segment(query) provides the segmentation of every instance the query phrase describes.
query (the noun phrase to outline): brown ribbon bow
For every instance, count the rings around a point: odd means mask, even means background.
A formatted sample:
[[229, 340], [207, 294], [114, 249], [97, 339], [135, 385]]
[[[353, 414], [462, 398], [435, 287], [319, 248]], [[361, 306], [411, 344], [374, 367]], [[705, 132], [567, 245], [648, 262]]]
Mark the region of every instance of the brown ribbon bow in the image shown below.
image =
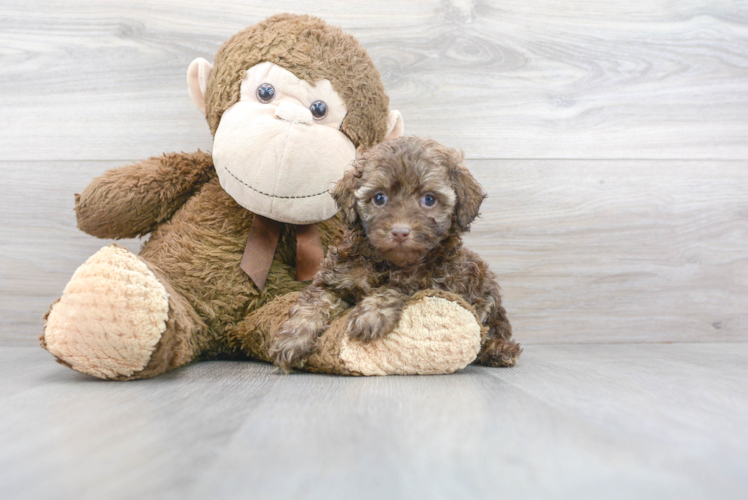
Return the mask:
[[[283, 223], [255, 214], [247, 243], [240, 266], [247, 273], [259, 290], [263, 292], [279, 239]], [[319, 233], [317, 224], [309, 224], [305, 225], [295, 225], [297, 245], [296, 254], [296, 280], [301, 281], [311, 280], [319, 269], [324, 255], [324, 251]]]

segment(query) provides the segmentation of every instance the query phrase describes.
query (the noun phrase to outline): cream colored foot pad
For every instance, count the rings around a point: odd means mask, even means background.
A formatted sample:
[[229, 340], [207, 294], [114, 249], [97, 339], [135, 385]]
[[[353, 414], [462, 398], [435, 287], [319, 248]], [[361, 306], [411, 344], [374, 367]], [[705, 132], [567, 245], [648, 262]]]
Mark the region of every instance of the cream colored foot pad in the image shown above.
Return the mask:
[[112, 244], [101, 249], [77, 269], [64, 291], [62, 297], [53, 307], [48, 317], [44, 335], [47, 349], [74, 369], [90, 375], [102, 378], [113, 378], [130, 375], [145, 368], [157, 343], [165, 330], [168, 317], [168, 293], [146, 264], [126, 249]]
[[435, 374], [450, 373], [465, 367], [475, 359], [480, 349], [481, 329], [472, 312], [452, 301], [438, 297], [426, 297], [409, 305], [404, 309], [397, 329], [385, 337], [367, 344], [357, 342], [344, 335], [339, 356], [349, 370], [366, 375], [390, 375]]

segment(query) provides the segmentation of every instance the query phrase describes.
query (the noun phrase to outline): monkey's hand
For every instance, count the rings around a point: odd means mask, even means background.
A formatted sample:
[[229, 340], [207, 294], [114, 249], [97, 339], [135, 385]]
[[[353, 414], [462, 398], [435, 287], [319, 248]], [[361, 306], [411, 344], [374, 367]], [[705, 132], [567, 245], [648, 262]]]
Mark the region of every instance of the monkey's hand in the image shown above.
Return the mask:
[[389, 289], [377, 289], [374, 294], [366, 297], [353, 308], [348, 317], [348, 333], [351, 338], [363, 342], [369, 342], [382, 337], [390, 333], [398, 323], [405, 304], [405, 296], [397, 290]]
[[211, 154], [200, 151], [191, 154], [172, 153], [108, 171], [91, 182], [82, 193], [75, 196], [75, 209], [79, 228], [90, 235], [102, 238], [130, 238], [144, 235], [154, 230], [157, 225], [169, 219], [184, 202], [215, 175]]

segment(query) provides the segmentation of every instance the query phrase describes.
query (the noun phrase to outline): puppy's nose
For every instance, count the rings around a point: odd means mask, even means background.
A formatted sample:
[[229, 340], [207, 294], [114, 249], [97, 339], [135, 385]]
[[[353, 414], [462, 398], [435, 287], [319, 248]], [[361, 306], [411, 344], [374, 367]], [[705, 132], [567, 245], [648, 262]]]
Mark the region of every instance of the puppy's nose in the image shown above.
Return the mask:
[[401, 243], [405, 241], [408, 237], [411, 231], [409, 227], [405, 226], [394, 226], [391, 230], [392, 237], [397, 241]]

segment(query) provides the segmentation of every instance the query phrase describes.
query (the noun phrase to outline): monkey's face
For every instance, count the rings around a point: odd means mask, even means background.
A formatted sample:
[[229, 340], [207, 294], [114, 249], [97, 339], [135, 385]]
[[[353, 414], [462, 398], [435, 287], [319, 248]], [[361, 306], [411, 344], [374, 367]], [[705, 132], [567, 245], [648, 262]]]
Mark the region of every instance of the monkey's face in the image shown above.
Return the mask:
[[314, 85], [298, 78], [289, 71], [273, 63], [264, 62], [250, 68], [241, 84], [241, 99], [224, 112], [215, 134], [212, 157], [222, 186], [238, 203], [253, 212], [283, 222], [304, 224], [324, 220], [333, 216], [338, 209], [328, 191], [342, 176], [356, 155], [356, 149], [351, 140], [339, 130], [347, 112], [345, 103], [328, 80], [317, 81]]
[[354, 194], [356, 210], [372, 246], [387, 260], [398, 266], [405, 266], [418, 263], [448, 235], [451, 227], [456, 199], [455, 191], [451, 188], [448, 170], [444, 166], [436, 164], [423, 157], [413, 162], [401, 157], [378, 157], [365, 164], [360, 183]]
[[312, 16], [287, 14], [272, 16], [237, 33], [224, 43], [215, 56], [215, 66], [205, 59], [196, 58], [187, 69], [188, 90], [196, 107], [203, 112], [214, 136], [213, 159], [222, 186], [238, 203], [251, 211], [278, 221], [299, 224], [318, 222], [336, 215], [336, 205], [329, 191], [342, 176], [356, 156], [356, 148], [363, 149], [403, 135], [403, 122], [399, 112], [388, 109], [389, 102], [379, 73], [370, 57], [353, 36]]

